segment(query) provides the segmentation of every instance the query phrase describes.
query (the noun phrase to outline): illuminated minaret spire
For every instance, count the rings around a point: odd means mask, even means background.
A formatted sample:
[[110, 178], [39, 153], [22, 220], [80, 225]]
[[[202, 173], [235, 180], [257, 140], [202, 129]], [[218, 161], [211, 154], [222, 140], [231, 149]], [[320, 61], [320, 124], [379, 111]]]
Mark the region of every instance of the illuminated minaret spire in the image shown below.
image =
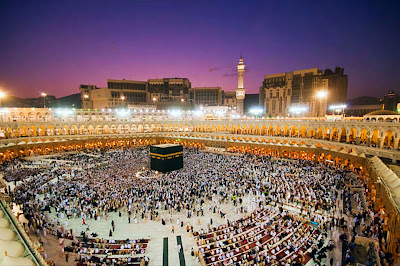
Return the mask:
[[244, 73], [245, 67], [242, 56], [241, 54], [237, 67], [238, 71], [238, 87], [236, 91], [237, 107], [236, 109], [238, 113], [242, 115], [244, 110], [243, 111], [245, 94], [244, 83]]

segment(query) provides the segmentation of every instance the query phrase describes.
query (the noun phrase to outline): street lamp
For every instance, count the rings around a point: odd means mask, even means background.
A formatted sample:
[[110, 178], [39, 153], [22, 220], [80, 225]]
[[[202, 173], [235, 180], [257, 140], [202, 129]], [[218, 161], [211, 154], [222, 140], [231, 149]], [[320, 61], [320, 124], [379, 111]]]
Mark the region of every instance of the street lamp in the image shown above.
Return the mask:
[[89, 95], [85, 94], [84, 97], [84, 99], [88, 99], [89, 97]]
[[43, 98], [43, 105], [44, 107], [42, 108], [46, 108], [46, 101], [47, 93], [43, 93], [45, 92], [41, 93], [41, 95]]
[[2, 107], [2, 99], [5, 98], [6, 95], [5, 92], [0, 91], [0, 107]]

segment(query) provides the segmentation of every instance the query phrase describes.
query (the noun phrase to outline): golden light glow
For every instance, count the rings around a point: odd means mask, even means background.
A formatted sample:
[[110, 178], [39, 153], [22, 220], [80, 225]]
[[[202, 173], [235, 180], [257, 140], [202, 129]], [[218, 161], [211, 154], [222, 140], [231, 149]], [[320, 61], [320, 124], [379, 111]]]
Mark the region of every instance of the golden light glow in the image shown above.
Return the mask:
[[318, 91], [316, 95], [318, 98], [326, 98], [327, 96], [327, 91], [323, 90], [322, 91]]
[[43, 97], [46, 97], [47, 95], [47, 93], [43, 93], [45, 92], [41, 93], [42, 98]]
[[4, 98], [6, 96], [5, 92], [0, 91], [0, 99]]
[[317, 97], [321, 99], [326, 98], [328, 94], [327, 91], [323, 90], [319, 91], [318, 91], [316, 95]]

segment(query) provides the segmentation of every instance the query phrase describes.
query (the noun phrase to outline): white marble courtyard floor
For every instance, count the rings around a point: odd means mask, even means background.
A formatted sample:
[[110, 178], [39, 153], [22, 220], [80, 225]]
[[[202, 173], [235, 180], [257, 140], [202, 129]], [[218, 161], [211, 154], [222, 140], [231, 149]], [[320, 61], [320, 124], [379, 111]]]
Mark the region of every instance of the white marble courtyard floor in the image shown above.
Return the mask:
[[[160, 221], [155, 221], [138, 219], [138, 223], [134, 224], [134, 220], [131, 216], [131, 223], [128, 223], [128, 217], [126, 212], [122, 212], [122, 216], [120, 218], [118, 212], [113, 212], [109, 213], [107, 220], [101, 218], [100, 221], [89, 219], [85, 221], [89, 228], [89, 235], [93, 232], [98, 234], [97, 238], [114, 239], [124, 239], [151, 238], [145, 255], [150, 258], [150, 265], [162, 265], [163, 257], [163, 241], [164, 237], [168, 237], [168, 251], [169, 265], [179, 265], [179, 257], [176, 236], [180, 235], [182, 238], [182, 243], [186, 265], [200, 265], [191, 254], [191, 248], [197, 249], [197, 245], [194, 238], [191, 234], [186, 232], [186, 225], [189, 223], [194, 226], [195, 232], [203, 228], [207, 228], [211, 217], [213, 221], [213, 226], [225, 223], [227, 218], [231, 221], [238, 219], [246, 214], [237, 214], [232, 203], [219, 205], [222, 211], [226, 214], [226, 218], [221, 218], [219, 213], [213, 213], [212, 209], [208, 211], [207, 207], [211, 202], [206, 201], [204, 205], [204, 216], [196, 216], [196, 214], [189, 219], [187, 218], [186, 211], [177, 212], [173, 213], [173, 223], [170, 222], [170, 216], [167, 211], [162, 211], [160, 216], [166, 218], [166, 225], [162, 225]], [[86, 226], [82, 226], [82, 220], [79, 218], [72, 218], [68, 220], [68, 226], [64, 227], [66, 229], [73, 229], [77, 236], [82, 230], [86, 230]], [[243, 206], [249, 206], [249, 213], [255, 208], [253, 204], [253, 197], [246, 197], [243, 202]], [[65, 225], [66, 219], [57, 218], [53, 211], [50, 217], [59, 220], [61, 225]], [[109, 232], [112, 228], [111, 223], [112, 219], [115, 224], [115, 230], [112, 237], [109, 237]], [[179, 222], [184, 221], [184, 227], [176, 224], [179, 217]], [[175, 227], [175, 233], [171, 233], [172, 225]], [[200, 219], [200, 225], [197, 223]]]
[[[186, 265], [200, 265], [191, 254], [191, 249], [198, 250], [194, 237], [186, 231], [187, 222], [194, 226], [194, 230], [198, 231], [202, 228], [207, 228], [211, 217], [213, 220], [213, 226], [226, 223], [228, 218], [231, 221], [244, 217], [247, 213], [237, 214], [236, 209], [231, 202], [217, 205], [226, 214], [226, 218], [221, 218], [219, 213], [213, 213], [212, 209], [208, 210], [208, 205], [215, 206], [210, 201], [206, 201], [203, 205], [204, 209], [204, 216], [197, 216], [194, 214], [190, 219], [186, 218], [186, 211], [177, 212], [173, 213], [173, 223], [170, 222], [170, 214], [166, 211], [160, 211], [160, 217], [165, 217], [166, 225], [162, 225], [160, 221], [155, 221], [138, 219], [137, 225], [131, 217], [131, 223], [128, 223], [128, 217], [126, 212], [122, 212], [122, 216], [120, 218], [118, 212], [113, 212], [109, 213], [107, 220], [101, 218], [100, 221], [91, 219], [86, 220], [89, 230], [89, 235], [93, 232], [98, 234], [97, 238], [114, 239], [126, 239], [149, 238], [150, 240], [145, 255], [150, 258], [150, 266], [161, 266], [163, 261], [163, 239], [168, 236], [168, 257], [169, 265], [179, 265], [179, 256], [176, 236], [180, 235], [182, 238], [182, 243]], [[48, 235], [44, 237], [42, 231], [38, 237], [32, 234], [29, 235], [36, 241], [39, 236], [44, 240], [44, 247], [49, 256], [49, 260], [57, 261], [56, 265], [73, 265], [74, 255], [71, 256], [69, 263], [66, 263], [58, 245], [55, 237]], [[75, 235], [79, 235], [82, 230], [86, 231], [87, 227], [82, 225], [82, 221], [80, 218], [62, 219], [56, 215], [53, 207], [50, 219], [58, 220], [65, 229], [72, 229]], [[336, 248], [332, 251], [328, 253], [328, 259], [333, 257], [335, 262], [334, 265], [340, 265], [341, 251], [341, 243], [338, 238], [339, 234], [343, 232], [336, 227], [332, 236], [335, 241]], [[250, 214], [255, 208], [255, 196], [248, 195], [243, 198], [243, 204], [237, 207], [243, 206], [248, 208]], [[115, 224], [115, 230], [112, 237], [109, 237], [109, 232], [112, 228], [111, 223], [112, 219]], [[14, 205], [14, 213], [21, 212], [19, 206]], [[20, 222], [26, 222], [25, 216], [19, 215]], [[177, 225], [177, 218], [184, 222], [184, 226]], [[172, 224], [175, 229], [175, 233], [171, 232]], [[315, 265], [311, 260], [307, 265]], [[341, 201], [339, 201], [338, 208], [342, 207]], [[64, 225], [68, 219], [68, 226]], [[339, 213], [334, 213], [337, 218]], [[200, 225], [197, 223], [200, 219]]]

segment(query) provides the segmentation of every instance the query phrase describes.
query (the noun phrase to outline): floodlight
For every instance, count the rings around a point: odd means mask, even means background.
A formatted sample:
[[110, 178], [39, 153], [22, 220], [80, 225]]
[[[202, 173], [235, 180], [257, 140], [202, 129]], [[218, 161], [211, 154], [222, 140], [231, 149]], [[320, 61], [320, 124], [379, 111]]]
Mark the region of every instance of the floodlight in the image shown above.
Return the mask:
[[289, 111], [290, 113], [299, 114], [307, 112], [308, 108], [304, 106], [293, 106], [289, 108]]
[[255, 115], [259, 115], [263, 113], [264, 112], [263, 108], [259, 107], [252, 107], [251, 109], [250, 107], [249, 113]]
[[327, 91], [323, 90], [322, 91], [318, 91], [316, 95], [318, 98], [323, 99], [321, 98], [326, 98], [328, 94]]

